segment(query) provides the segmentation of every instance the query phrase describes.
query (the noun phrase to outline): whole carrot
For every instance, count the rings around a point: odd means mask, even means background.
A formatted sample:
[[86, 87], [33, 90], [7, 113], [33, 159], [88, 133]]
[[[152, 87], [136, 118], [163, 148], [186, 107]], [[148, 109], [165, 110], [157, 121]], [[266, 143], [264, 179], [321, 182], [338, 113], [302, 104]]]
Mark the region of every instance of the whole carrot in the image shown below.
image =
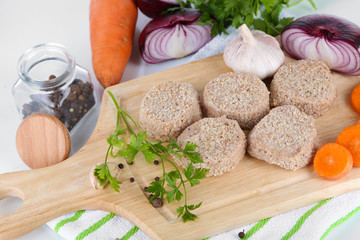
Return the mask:
[[97, 79], [104, 88], [114, 85], [120, 82], [122, 76], [131, 54], [134, 34], [137, 17], [137, 8], [133, 0], [91, 0], [90, 7], [90, 36], [92, 52], [92, 64]]

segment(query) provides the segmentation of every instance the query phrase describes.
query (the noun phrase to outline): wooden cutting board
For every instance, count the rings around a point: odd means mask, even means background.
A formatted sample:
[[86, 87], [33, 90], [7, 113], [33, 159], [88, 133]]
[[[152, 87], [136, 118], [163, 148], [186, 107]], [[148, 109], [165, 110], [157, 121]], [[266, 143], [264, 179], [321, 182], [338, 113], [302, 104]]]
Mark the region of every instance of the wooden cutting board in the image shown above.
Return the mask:
[[[238, 227], [324, 199], [355, 190], [360, 188], [360, 168], [355, 168], [343, 179], [336, 181], [327, 181], [316, 175], [311, 164], [295, 172], [285, 170], [256, 159], [246, 156], [234, 170], [219, 177], [212, 177], [202, 180], [200, 185], [188, 189], [189, 204], [203, 201], [203, 205], [195, 211], [199, 218], [194, 222], [183, 223], [176, 219], [176, 209], [180, 204], [166, 204], [160, 209], [153, 208], [148, 202], [147, 197], [143, 190], [157, 176], [161, 176], [161, 166], [150, 165], [139, 155], [133, 165], [127, 165], [123, 159], [118, 158], [113, 161], [126, 165], [122, 171], [120, 194], [107, 187], [103, 190], [92, 189], [89, 179], [89, 172], [94, 165], [103, 161], [108, 146], [105, 139], [113, 132], [116, 120], [116, 111], [108, 94], [104, 93], [100, 115], [97, 126], [86, 145], [77, 153], [68, 159], [54, 166], [28, 171], [17, 172], [0, 175], [0, 199], [10, 196], [21, 197], [24, 201], [23, 206], [12, 215], [0, 217], [0, 239], [10, 239], [20, 237], [50, 220], [63, 214], [82, 209], [98, 209], [112, 212], [127, 219], [136, 225], [153, 240], [200, 239]], [[130, 113], [137, 122], [140, 102], [146, 92], [154, 85], [167, 80], [192, 83], [201, 95], [206, 82], [231, 69], [225, 66], [221, 54], [209, 58], [143, 77], [108, 88], [120, 102], [121, 107]], [[334, 142], [338, 134], [345, 128], [356, 123], [360, 116], [350, 108], [350, 95], [353, 88], [360, 83], [360, 77], [350, 77], [334, 73], [334, 80], [338, 88], [338, 99], [327, 114], [316, 121], [320, 144]], [[134, 177], [136, 182], [130, 182], [129, 177]], [[170, 170], [171, 166], [165, 165]]]

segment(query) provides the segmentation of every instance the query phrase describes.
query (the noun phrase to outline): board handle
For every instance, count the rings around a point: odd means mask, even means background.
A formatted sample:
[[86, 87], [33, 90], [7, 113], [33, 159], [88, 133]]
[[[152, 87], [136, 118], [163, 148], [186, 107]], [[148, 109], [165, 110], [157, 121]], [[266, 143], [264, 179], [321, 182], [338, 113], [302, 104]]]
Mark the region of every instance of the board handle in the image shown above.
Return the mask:
[[[23, 199], [23, 205], [15, 212], [6, 216], [0, 216], [0, 239], [15, 239], [26, 234], [58, 216], [70, 212], [77, 210], [81, 207], [78, 204], [81, 197], [86, 198], [86, 196], [80, 196], [76, 193], [78, 190], [70, 188], [58, 188], [54, 189], [55, 183], [62, 180], [62, 178], [58, 172], [49, 171], [50, 167], [46, 168], [1, 174], [0, 177], [0, 200], [9, 197], [17, 197]], [[63, 196], [71, 196], [68, 198]]]

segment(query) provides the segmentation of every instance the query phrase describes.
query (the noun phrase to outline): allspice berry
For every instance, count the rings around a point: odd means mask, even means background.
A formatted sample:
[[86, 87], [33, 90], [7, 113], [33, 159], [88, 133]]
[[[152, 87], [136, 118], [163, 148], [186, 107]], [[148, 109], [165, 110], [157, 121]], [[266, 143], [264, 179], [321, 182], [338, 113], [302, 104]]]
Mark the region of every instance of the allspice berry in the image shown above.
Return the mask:
[[151, 205], [155, 208], [158, 208], [163, 206], [163, 202], [160, 198], [157, 198], [153, 199], [151, 203], [153, 204]]
[[245, 238], [245, 230], [243, 230], [243, 231], [238, 233], [239, 238], [241, 239]]

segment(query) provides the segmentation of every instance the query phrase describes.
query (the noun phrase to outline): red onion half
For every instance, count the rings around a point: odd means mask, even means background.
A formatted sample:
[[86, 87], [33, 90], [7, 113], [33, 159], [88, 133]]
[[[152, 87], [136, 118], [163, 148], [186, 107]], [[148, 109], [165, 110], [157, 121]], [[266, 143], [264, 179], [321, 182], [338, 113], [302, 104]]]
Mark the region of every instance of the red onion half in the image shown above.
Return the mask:
[[164, 15], [158, 16], [148, 23], [141, 33], [139, 39], [139, 46], [141, 54], [144, 60], [149, 63], [156, 63], [176, 58], [181, 58], [197, 51], [207, 43], [211, 39], [210, 35], [211, 25], [206, 25], [202, 26], [197, 24], [198, 20], [201, 15], [199, 11], [191, 9], [186, 9], [186, 10]]
[[281, 35], [281, 43], [284, 50], [292, 57], [298, 59], [309, 59], [320, 60], [327, 64], [331, 69], [349, 75], [360, 75], [360, 54], [359, 50], [360, 44], [360, 28], [352, 22], [336, 16], [319, 14], [315, 14], [302, 17], [289, 24], [284, 30]]
[[142, 13], [151, 18], [153, 18], [159, 15], [164, 11], [169, 8], [177, 7], [181, 5], [176, 1], [178, 0], [137, 0], [136, 3]]

